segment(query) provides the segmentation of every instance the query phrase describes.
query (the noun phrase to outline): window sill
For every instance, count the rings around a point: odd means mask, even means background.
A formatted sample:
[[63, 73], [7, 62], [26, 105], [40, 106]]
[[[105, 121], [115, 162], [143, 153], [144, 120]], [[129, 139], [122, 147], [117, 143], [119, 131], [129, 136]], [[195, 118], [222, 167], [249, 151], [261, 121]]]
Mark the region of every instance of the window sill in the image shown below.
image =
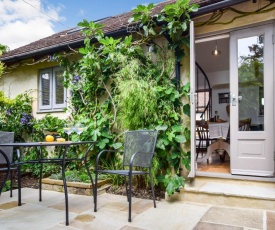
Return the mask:
[[36, 114], [51, 113], [58, 113], [62, 112], [65, 113], [64, 109], [59, 109], [57, 110], [49, 110], [37, 111]]

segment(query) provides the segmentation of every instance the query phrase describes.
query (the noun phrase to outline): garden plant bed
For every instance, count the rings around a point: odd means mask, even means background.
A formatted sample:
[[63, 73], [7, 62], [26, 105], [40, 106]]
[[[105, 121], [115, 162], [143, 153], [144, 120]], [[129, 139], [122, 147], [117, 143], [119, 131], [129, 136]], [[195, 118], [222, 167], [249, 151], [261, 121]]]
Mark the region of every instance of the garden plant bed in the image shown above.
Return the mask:
[[[85, 195], [92, 195], [92, 185], [91, 183], [75, 182], [67, 181], [67, 187], [68, 193], [72, 194]], [[43, 178], [45, 179], [42, 179], [42, 189], [56, 191], [60, 192], [64, 192], [63, 180], [59, 180], [47, 178]], [[99, 179], [98, 184], [99, 189], [103, 187], [103, 189], [106, 187], [103, 185], [106, 185], [109, 183], [109, 180], [100, 180]], [[105, 186], [108, 187], [110, 186]]]
[[[21, 184], [22, 188], [26, 187], [36, 189], [40, 188], [39, 187], [39, 178], [35, 177], [28, 173], [22, 175], [21, 180]], [[133, 188], [133, 194], [132, 192], [133, 197], [145, 199], [152, 199], [152, 195], [151, 190], [147, 189], [139, 189]], [[106, 186], [106, 190], [104, 190], [108, 193], [120, 195], [126, 196], [125, 185], [119, 186], [113, 186], [111, 185], [107, 187], [107, 184], [103, 185]], [[157, 187], [155, 189], [155, 194], [156, 200], [161, 200], [165, 198], [165, 191], [162, 190]], [[18, 174], [14, 173], [14, 189], [17, 189], [17, 175]], [[62, 186], [63, 183], [61, 179], [56, 181], [60, 181], [58, 186]], [[48, 189], [44, 187], [47, 185], [44, 182], [43, 185], [42, 189]], [[68, 188], [69, 191], [70, 189], [69, 184], [73, 182], [71, 182], [67, 182]], [[76, 189], [71, 189], [79, 192], [81, 191], [77, 189]], [[91, 186], [90, 184], [86, 184], [86, 186]], [[87, 188], [91, 191], [91, 187]], [[80, 183], [78, 182], [74, 182], [75, 183]], [[53, 190], [56, 191], [60, 191], [58, 190]], [[76, 194], [80, 194], [78, 193], [73, 193]], [[52, 190], [54, 189], [49, 189]], [[62, 191], [64, 190], [59, 190]]]

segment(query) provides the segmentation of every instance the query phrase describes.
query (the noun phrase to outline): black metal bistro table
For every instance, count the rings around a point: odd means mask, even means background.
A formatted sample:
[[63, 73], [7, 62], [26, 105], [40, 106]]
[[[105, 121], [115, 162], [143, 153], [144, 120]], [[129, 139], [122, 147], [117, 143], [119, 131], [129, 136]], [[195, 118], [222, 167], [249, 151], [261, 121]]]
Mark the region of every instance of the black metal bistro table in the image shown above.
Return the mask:
[[[14, 143], [0, 143], [0, 146], [11, 146], [15, 148], [35, 148], [37, 153], [37, 159], [28, 161], [21, 161], [21, 153], [16, 164], [18, 167], [18, 206], [21, 206], [21, 177], [20, 166], [24, 164], [40, 164], [40, 169], [39, 192], [39, 201], [42, 201], [42, 169], [44, 163], [51, 163], [60, 164], [62, 169], [62, 176], [64, 187], [65, 200], [66, 220], [66, 225], [69, 226], [68, 202], [68, 194], [65, 173], [65, 167], [67, 163], [74, 161], [84, 161], [84, 164], [92, 184], [93, 193], [94, 195], [94, 183], [87, 164], [87, 158], [89, 152], [96, 142], [94, 141], [82, 141], [76, 142], [67, 141], [63, 142], [36, 142]], [[87, 145], [88, 147], [85, 154], [83, 158], [67, 158], [68, 149], [72, 146], [76, 146], [79, 145]], [[47, 147], [52, 146], [59, 147], [59, 153], [58, 157], [54, 158], [45, 158], [42, 151], [43, 147]]]

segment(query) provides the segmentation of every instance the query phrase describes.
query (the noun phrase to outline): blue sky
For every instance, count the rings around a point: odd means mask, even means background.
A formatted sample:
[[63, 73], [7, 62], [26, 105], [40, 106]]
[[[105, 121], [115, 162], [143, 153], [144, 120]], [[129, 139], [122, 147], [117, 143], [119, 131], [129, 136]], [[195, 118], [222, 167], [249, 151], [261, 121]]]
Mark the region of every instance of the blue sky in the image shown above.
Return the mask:
[[157, 3], [164, 1], [165, 0], [86, 0], [0, 0], [0, 44], [6, 45], [13, 49], [28, 44], [32, 42], [51, 35], [54, 33], [77, 26], [77, 23], [84, 19], [91, 20], [95, 20], [114, 15], [130, 11], [136, 6], [140, 4]]
[[[43, 0], [42, 2], [48, 3], [54, 5], [61, 6], [62, 10], [59, 14], [67, 19], [64, 22], [65, 25], [72, 27], [76, 25], [76, 24], [84, 19], [91, 20], [95, 20], [110, 16], [111, 16], [130, 11], [136, 6], [140, 4], [157, 3], [162, 1], [160, 0], [118, 0]], [[61, 30], [65, 28], [61, 24], [55, 23], [56, 30]]]

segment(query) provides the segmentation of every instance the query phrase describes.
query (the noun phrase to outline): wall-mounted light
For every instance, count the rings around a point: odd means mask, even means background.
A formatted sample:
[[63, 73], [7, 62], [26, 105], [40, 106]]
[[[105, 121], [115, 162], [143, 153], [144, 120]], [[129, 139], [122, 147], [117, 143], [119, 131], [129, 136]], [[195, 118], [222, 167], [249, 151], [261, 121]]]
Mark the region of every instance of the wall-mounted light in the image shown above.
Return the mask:
[[217, 40], [215, 44], [215, 48], [211, 53], [212, 55], [217, 56], [221, 54], [221, 51], [218, 49], [217, 44]]

